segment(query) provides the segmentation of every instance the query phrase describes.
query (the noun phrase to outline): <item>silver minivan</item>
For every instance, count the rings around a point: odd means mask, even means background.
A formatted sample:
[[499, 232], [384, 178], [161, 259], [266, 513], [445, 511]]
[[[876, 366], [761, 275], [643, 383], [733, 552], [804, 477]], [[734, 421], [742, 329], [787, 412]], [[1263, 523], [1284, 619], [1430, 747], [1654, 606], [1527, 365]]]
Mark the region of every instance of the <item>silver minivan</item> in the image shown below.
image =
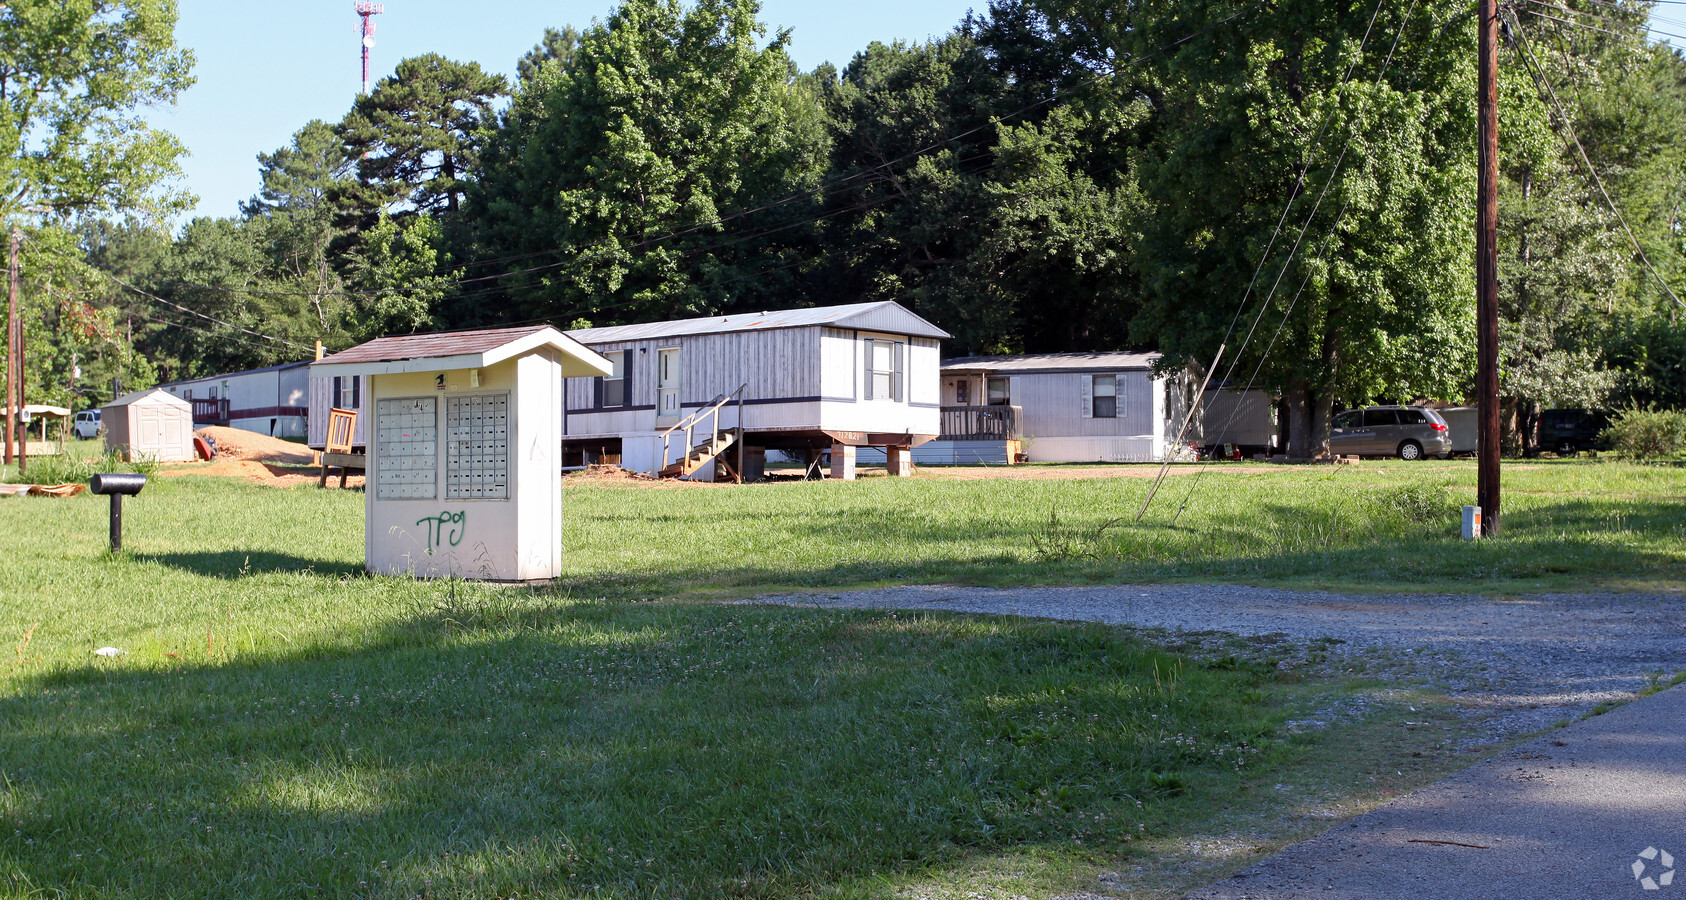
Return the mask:
[[1370, 456], [1396, 456], [1405, 460], [1415, 460], [1430, 456], [1444, 458], [1451, 453], [1451, 445], [1448, 426], [1435, 410], [1422, 407], [1379, 406], [1343, 412], [1335, 416], [1331, 423], [1330, 450], [1337, 455]]

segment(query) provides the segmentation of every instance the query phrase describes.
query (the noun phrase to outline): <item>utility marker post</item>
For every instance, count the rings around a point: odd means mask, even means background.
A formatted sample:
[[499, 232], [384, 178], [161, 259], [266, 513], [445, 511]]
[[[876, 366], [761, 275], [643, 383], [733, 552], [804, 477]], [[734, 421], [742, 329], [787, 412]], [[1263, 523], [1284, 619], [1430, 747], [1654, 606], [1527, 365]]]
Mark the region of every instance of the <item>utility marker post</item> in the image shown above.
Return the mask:
[[1478, 140], [1477, 289], [1478, 369], [1476, 383], [1478, 414], [1478, 498], [1483, 536], [1491, 536], [1500, 532], [1500, 450], [1501, 436], [1498, 381], [1498, 359], [1499, 351], [1496, 246], [1498, 154], [1497, 93], [1497, 43], [1498, 21], [1497, 0], [1478, 0]]

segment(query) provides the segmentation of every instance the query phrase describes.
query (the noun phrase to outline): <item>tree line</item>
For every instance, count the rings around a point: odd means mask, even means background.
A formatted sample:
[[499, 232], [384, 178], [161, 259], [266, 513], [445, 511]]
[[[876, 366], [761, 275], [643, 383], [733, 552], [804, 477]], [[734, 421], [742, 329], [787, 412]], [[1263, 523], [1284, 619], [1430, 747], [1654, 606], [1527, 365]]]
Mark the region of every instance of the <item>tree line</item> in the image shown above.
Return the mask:
[[[509, 79], [433, 53], [404, 60], [337, 122], [305, 122], [285, 147], [258, 156], [261, 191], [230, 217], [193, 219], [173, 234], [159, 225], [187, 204], [164, 189], [182, 147], [132, 117], [133, 103], [167, 100], [187, 84], [190, 56], [174, 47], [167, 0], [125, 0], [131, 40], [96, 63], [127, 77], [127, 96], [84, 71], [87, 99], [112, 121], [92, 136], [122, 151], [56, 160], [39, 122], [73, 123], [74, 116], [27, 117], [8, 93], [11, 218], [26, 224], [33, 383], [95, 398], [110, 374], [134, 385], [303, 359], [317, 340], [334, 350], [378, 335], [544, 321], [566, 328], [891, 298], [953, 333], [946, 355], [1126, 349], [1162, 350], [1168, 366], [1204, 366], [1225, 346], [1220, 374], [1284, 398], [1293, 450], [1321, 447], [1334, 408], [1381, 399], [1460, 399], [1473, 385], [1474, 11], [1457, 1], [994, 0], [938, 40], [869, 44], [844, 65], [799, 70], [752, 0], [626, 0], [587, 29], [548, 29]], [[1520, 10], [1507, 22], [1501, 84], [1503, 387], [1516, 433], [1548, 406], [1686, 405], [1686, 311], [1671, 290], [1686, 269], [1686, 58], [1647, 35], [1649, 1], [1565, 0], [1549, 19]], [[0, 11], [0, 32], [14, 48], [84, 28], [91, 43], [110, 38], [68, 9], [54, 34], [28, 32], [54, 5], [35, 0]], [[0, 82], [60, 58], [0, 60]]]

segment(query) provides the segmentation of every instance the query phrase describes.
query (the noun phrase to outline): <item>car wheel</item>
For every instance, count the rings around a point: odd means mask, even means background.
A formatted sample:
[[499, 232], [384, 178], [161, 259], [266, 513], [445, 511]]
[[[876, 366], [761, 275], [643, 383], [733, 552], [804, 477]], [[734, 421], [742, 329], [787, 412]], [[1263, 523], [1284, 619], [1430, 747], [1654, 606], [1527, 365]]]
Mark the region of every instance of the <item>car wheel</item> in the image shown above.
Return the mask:
[[1397, 450], [1397, 454], [1400, 459], [1407, 461], [1415, 461], [1423, 458], [1423, 450], [1420, 444], [1415, 441], [1405, 441], [1400, 444]]

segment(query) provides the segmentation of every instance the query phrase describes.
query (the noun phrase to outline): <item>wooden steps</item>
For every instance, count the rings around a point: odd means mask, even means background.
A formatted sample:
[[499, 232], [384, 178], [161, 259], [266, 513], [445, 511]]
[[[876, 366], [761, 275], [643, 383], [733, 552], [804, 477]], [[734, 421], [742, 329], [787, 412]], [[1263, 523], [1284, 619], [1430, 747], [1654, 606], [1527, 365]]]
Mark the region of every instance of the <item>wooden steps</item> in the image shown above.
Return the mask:
[[680, 478], [689, 476], [736, 444], [741, 439], [742, 431], [741, 427], [719, 431], [709, 439], [698, 444], [683, 458], [659, 470], [658, 475], [664, 478]]

